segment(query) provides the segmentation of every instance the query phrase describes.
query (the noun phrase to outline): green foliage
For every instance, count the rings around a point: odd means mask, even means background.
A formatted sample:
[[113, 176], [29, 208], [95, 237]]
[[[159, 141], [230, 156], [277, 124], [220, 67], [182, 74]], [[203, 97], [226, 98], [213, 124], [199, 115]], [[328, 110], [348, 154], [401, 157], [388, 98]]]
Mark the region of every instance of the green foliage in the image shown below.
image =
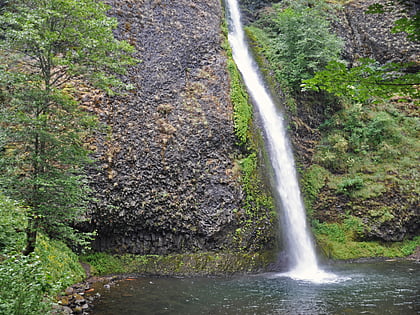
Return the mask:
[[85, 276], [85, 272], [79, 261], [78, 256], [73, 252], [61, 241], [51, 239], [41, 234], [38, 240], [35, 252], [36, 257], [40, 261], [45, 272], [46, 281], [51, 285], [50, 293], [55, 294], [67, 287], [83, 280]]
[[[272, 227], [275, 216], [273, 209], [273, 200], [267, 193], [258, 170], [258, 161], [256, 153], [256, 148], [260, 146], [257, 142], [259, 138], [252, 126], [253, 111], [251, 103], [240, 73], [233, 60], [227, 40], [224, 45], [228, 55], [228, 68], [231, 84], [230, 95], [234, 111], [234, 121], [235, 133], [239, 141], [239, 144], [244, 147], [247, 152], [251, 152], [245, 157], [238, 161], [241, 176], [240, 181], [246, 196], [243, 210], [238, 211], [237, 214], [240, 218], [240, 227], [235, 230], [233, 237], [241, 249], [246, 250], [261, 250], [254, 247], [255, 245], [260, 246], [271, 242]], [[227, 27], [223, 29], [227, 34]]]
[[317, 163], [334, 172], [347, 172], [351, 170], [355, 173], [360, 171], [364, 172], [362, 164], [376, 164], [383, 163], [387, 161], [398, 161], [404, 155], [407, 157], [412, 156], [413, 150], [407, 150], [407, 146], [413, 146], [414, 153], [418, 145], [415, 144], [416, 134], [419, 126], [416, 118], [412, 117], [407, 117], [400, 113], [395, 105], [389, 103], [385, 105], [365, 105], [357, 104], [349, 105], [331, 117], [323, 126], [325, 136], [318, 148], [314, 158]]
[[228, 70], [230, 75], [231, 83], [231, 90], [230, 95], [234, 108], [234, 116], [235, 132], [241, 144], [245, 144], [249, 138], [251, 121], [252, 121], [252, 107], [249, 101], [247, 93], [240, 74], [235, 64], [232, 59], [228, 59]]
[[24, 246], [25, 236], [24, 230], [27, 220], [27, 210], [18, 203], [7, 198], [0, 194], [0, 310], [0, 314], [19, 314], [23, 315], [30, 314], [47, 314], [53, 301], [52, 297], [71, 284], [81, 281], [85, 275], [84, 271], [78, 261], [78, 257], [66, 246], [62, 242], [51, 240], [41, 234], [38, 240], [35, 252], [27, 256], [19, 253]]
[[304, 171], [300, 180], [300, 183], [303, 194], [306, 212], [308, 217], [312, 217], [314, 212], [313, 205], [317, 198], [321, 190], [325, 185], [328, 179], [330, 173], [326, 169], [319, 165], [314, 164]]
[[407, 38], [415, 42], [420, 42], [420, 13], [417, 12], [414, 16], [410, 17], [404, 17], [397, 20], [392, 30], [393, 33], [405, 32], [407, 34]]
[[0, 176], [0, 185], [8, 194], [19, 200], [25, 200], [30, 215], [28, 228], [43, 230], [51, 236], [64, 239], [69, 238], [73, 235], [72, 229], [69, 225], [83, 212], [83, 208], [86, 203], [89, 190], [81, 173], [81, 166], [88, 161], [88, 152], [82, 145], [84, 134], [89, 130], [91, 120], [86, 113], [78, 112], [76, 103], [57, 93], [45, 93], [29, 87], [22, 82], [18, 87], [15, 83], [15, 89], [22, 89], [9, 97], [9, 106], [0, 107], [0, 130], [7, 138], [6, 150], [0, 156], [1, 171]]
[[346, 195], [350, 195], [354, 190], [358, 190], [362, 188], [364, 186], [364, 182], [363, 179], [358, 176], [354, 176], [356, 177], [347, 178], [338, 184], [338, 192]]
[[84, 270], [78, 262], [77, 256], [68, 249], [63, 243], [56, 241], [52, 241], [45, 237], [41, 236], [35, 252], [27, 256], [19, 254], [13, 253], [11, 248], [7, 248], [5, 251], [10, 253], [3, 254], [0, 264], [0, 285], [2, 289], [0, 291], [0, 314], [24, 315], [29, 314], [47, 314], [50, 309], [53, 302], [52, 297], [68, 286], [83, 279], [84, 275]]
[[0, 263], [0, 285], [2, 289], [0, 291], [0, 314], [24, 315], [29, 314], [46, 314], [50, 306], [48, 302], [44, 297], [45, 292], [49, 290], [46, 285], [45, 270], [42, 269], [40, 261], [33, 255], [27, 256], [13, 255], [8, 257]]
[[18, 54], [19, 61], [24, 55], [25, 61], [35, 71], [30, 74], [43, 81], [46, 85], [59, 86], [71, 79], [82, 75], [97, 85], [108, 90], [112, 86], [121, 85], [120, 81], [114, 77], [114, 73], [124, 73], [126, 65], [136, 62], [127, 53], [133, 52], [133, 48], [127, 42], [115, 40], [112, 31], [117, 25], [117, 20], [106, 15], [109, 7], [100, 1], [90, 0], [18, 0], [9, 5], [8, 10], [0, 16], [0, 25], [5, 31], [0, 44], [2, 49], [9, 53]]
[[413, 63], [388, 63], [380, 66], [376, 60], [364, 58], [359, 60], [359, 65], [348, 68], [344, 62], [333, 60], [326, 65], [325, 70], [316, 72], [314, 78], [304, 78], [302, 86], [304, 90], [324, 90], [339, 97], [345, 98], [347, 101], [360, 102], [367, 102], [388, 99], [392, 96], [400, 95], [414, 99], [419, 98], [419, 92], [417, 86], [420, 82], [420, 73], [408, 73], [404, 70], [414, 65]]
[[[416, 11], [416, 6], [415, 2], [408, 0], [388, 0], [381, 3], [374, 3], [370, 5], [366, 13], [373, 14], [382, 14], [386, 12], [389, 12], [395, 15], [400, 15], [404, 16], [399, 18], [395, 21], [392, 31], [394, 33], [405, 32], [409, 40], [416, 42], [420, 42], [420, 13]], [[409, 14], [413, 9], [417, 12], [413, 15]], [[395, 5], [397, 4], [401, 5], [398, 7]]]
[[245, 194], [243, 220], [241, 227], [235, 230], [235, 238], [240, 246], [244, 250], [256, 250], [252, 247], [254, 242], [259, 245], [271, 242], [272, 234], [271, 229], [275, 220], [276, 216], [274, 209], [274, 202], [272, 198], [266, 191], [267, 189], [262, 181], [258, 168], [258, 161], [256, 153], [254, 152], [239, 161], [241, 172], [241, 183]]
[[99, 1], [89, 0], [78, 1], [72, 0], [20, 0], [11, 3], [0, 17], [0, 28], [4, 31], [0, 40], [0, 93], [2, 101], [0, 109], [0, 132], [3, 150], [0, 154], [0, 185], [8, 194], [18, 200], [24, 200], [29, 209], [26, 254], [34, 251], [37, 231], [43, 231], [52, 237], [77, 242], [84, 237], [76, 236], [71, 226], [73, 222], [82, 218], [90, 193], [81, 168], [89, 161], [89, 152], [84, 145], [85, 138], [96, 125], [96, 118], [81, 108], [74, 98], [74, 80], [86, 80], [112, 93], [111, 86], [124, 86], [114, 75], [125, 72], [125, 67], [136, 61], [129, 56], [133, 49], [128, 43], [116, 40], [112, 34], [117, 25], [117, 20], [106, 16], [108, 7]]
[[244, 190], [246, 193], [246, 212], [251, 218], [258, 217], [260, 214], [258, 210], [261, 207], [265, 209], [273, 209], [273, 202], [271, 198], [262, 192], [263, 184], [258, 174], [257, 158], [255, 153], [251, 153], [250, 155], [243, 159], [239, 161], [241, 168], [241, 180]]
[[118, 273], [122, 273], [126, 272], [125, 268], [124, 268], [120, 259], [116, 256], [111, 255], [103, 252], [90, 253], [92, 254], [82, 256], [82, 260], [88, 263], [91, 267], [91, 273], [95, 275], [104, 275]]
[[338, 60], [342, 44], [341, 40], [329, 30], [329, 23], [326, 17], [329, 7], [324, 1], [314, 1], [300, 0], [298, 1], [284, 1], [279, 4], [273, 4], [273, 13], [259, 20], [257, 26], [265, 31], [266, 35], [260, 36], [263, 44], [268, 41], [264, 53], [274, 68], [277, 79], [283, 86], [298, 92], [301, 80], [310, 78], [318, 71], [322, 70], [328, 62]]
[[0, 193], [0, 252], [7, 250], [14, 250], [19, 251], [23, 246], [24, 233], [23, 233], [27, 223], [26, 213], [26, 209], [22, 207], [19, 203], [8, 198]]
[[402, 242], [387, 243], [383, 243], [375, 241], [358, 241], [358, 239], [364, 232], [365, 227], [360, 218], [349, 216], [341, 223], [320, 223], [313, 220], [314, 233], [318, 244], [321, 248], [326, 256], [333, 259], [352, 259], [364, 257], [405, 257], [413, 253], [417, 246], [420, 246], [420, 237], [418, 236], [411, 240], [406, 240]]
[[365, 242], [359, 242], [351, 241], [343, 243], [328, 240], [321, 237], [318, 240], [318, 244], [320, 245], [326, 256], [332, 259], [354, 259], [366, 257], [387, 257], [391, 258], [400, 257], [406, 257], [413, 253], [417, 246], [420, 246], [420, 241], [418, 237], [413, 240], [409, 240], [401, 242], [388, 243], [383, 243], [375, 241]]
[[383, 223], [391, 220], [395, 217], [394, 216], [392, 213], [392, 209], [389, 207], [385, 206], [383, 207], [370, 210], [369, 211], [369, 215], [375, 219], [377, 221], [375, 222]]
[[352, 241], [357, 240], [358, 237], [362, 235], [364, 230], [364, 226], [362, 222], [359, 218], [353, 216], [349, 216], [341, 223], [319, 223], [316, 219], [312, 223], [314, 232], [316, 236], [320, 235], [327, 236], [329, 240], [336, 242], [343, 243], [347, 241]]
[[[397, 256], [403, 255], [397, 244], [395, 248], [373, 242], [360, 242], [360, 238], [369, 230], [368, 224], [382, 224], [389, 221], [394, 222], [396, 216], [406, 212], [411, 216], [419, 198], [418, 179], [419, 126], [418, 121], [419, 74], [412, 71], [419, 65], [391, 63], [384, 65], [370, 59], [361, 59], [355, 67], [348, 69], [347, 65], [336, 57], [319, 66], [312, 74], [314, 78], [304, 77], [303, 90], [326, 90], [334, 98], [334, 102], [340, 101], [340, 106], [334, 106], [334, 111], [320, 128], [322, 137], [313, 155], [313, 165], [303, 171], [301, 182], [304, 193], [306, 207], [309, 215], [314, 217], [325, 218], [325, 207], [338, 207], [328, 209], [332, 220], [338, 220], [345, 215], [356, 215], [362, 217], [366, 226], [354, 223], [359, 229], [354, 230], [345, 226], [350, 222], [314, 224], [318, 230], [323, 229], [323, 233], [317, 233], [317, 240], [327, 252], [332, 248], [334, 257], [345, 258], [382, 255]], [[288, 23], [287, 18], [291, 21], [301, 13], [308, 9], [308, 17], [316, 16], [321, 19], [334, 14], [324, 1], [283, 1], [272, 8], [261, 12], [269, 16], [262, 18], [247, 31], [252, 35], [252, 40], [257, 41], [255, 52], [263, 54], [277, 70], [276, 78], [284, 86], [288, 84], [279, 72], [283, 66], [280, 61], [278, 51], [273, 50], [275, 41], [283, 40], [279, 47], [288, 41], [276, 33], [276, 23]], [[301, 30], [298, 25], [288, 33], [292, 35], [299, 30], [303, 37], [310, 37], [309, 30]], [[296, 37], [290, 47], [301, 45], [306, 40]], [[397, 194], [402, 203], [393, 203], [389, 200], [390, 196]], [[291, 70], [285, 75], [295, 75], [299, 72]], [[343, 3], [347, 1], [327, 1], [331, 3]], [[300, 81], [296, 80], [293, 86], [298, 87]], [[315, 209], [321, 213], [312, 213]], [[308, 48], [309, 55], [313, 52]]]

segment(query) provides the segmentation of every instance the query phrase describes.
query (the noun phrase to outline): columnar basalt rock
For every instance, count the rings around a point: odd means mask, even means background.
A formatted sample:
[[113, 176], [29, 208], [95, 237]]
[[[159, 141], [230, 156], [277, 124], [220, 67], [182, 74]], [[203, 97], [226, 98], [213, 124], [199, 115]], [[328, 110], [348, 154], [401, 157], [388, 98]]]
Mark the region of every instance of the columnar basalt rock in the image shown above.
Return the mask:
[[164, 0], [122, 1], [107, 0], [112, 7], [110, 14], [119, 18], [119, 27], [115, 35], [120, 39], [125, 39], [137, 48], [140, 63], [130, 69], [124, 80], [135, 87], [125, 95], [119, 95], [102, 102], [100, 111], [102, 121], [111, 128], [109, 134], [98, 135], [95, 167], [90, 170], [92, 185], [98, 201], [92, 206], [91, 223], [98, 233], [94, 247], [99, 250], [107, 250], [140, 254], [164, 254], [172, 252], [219, 249], [231, 245], [233, 232], [237, 227], [236, 210], [242, 207], [242, 194], [234, 161], [239, 152], [234, 133], [232, 107], [229, 97], [229, 79], [226, 69], [226, 55], [221, 46], [224, 39], [221, 33], [223, 14], [219, 0], [182, 0], [178, 1]]

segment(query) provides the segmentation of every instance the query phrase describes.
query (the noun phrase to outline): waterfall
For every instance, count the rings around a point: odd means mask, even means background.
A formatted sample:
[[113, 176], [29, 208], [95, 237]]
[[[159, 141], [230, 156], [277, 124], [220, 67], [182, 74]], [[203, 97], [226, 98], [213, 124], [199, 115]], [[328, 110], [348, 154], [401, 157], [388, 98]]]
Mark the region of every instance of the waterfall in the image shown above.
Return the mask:
[[241, 20], [240, 12], [237, 0], [225, 0], [227, 5], [227, 11], [229, 19], [229, 42], [231, 46], [234, 60], [238, 67], [249, 92], [260, 114], [266, 138], [266, 142], [275, 178], [275, 188], [279, 196], [282, 209], [281, 221], [286, 233], [287, 248], [290, 261], [289, 272], [281, 274], [292, 278], [315, 281], [323, 281], [334, 276], [323, 271], [319, 268], [313, 244], [308, 230], [304, 206], [301, 196], [294, 163], [293, 153], [287, 135], [282, 115], [278, 110], [259, 73], [258, 68], [253, 59], [246, 42]]

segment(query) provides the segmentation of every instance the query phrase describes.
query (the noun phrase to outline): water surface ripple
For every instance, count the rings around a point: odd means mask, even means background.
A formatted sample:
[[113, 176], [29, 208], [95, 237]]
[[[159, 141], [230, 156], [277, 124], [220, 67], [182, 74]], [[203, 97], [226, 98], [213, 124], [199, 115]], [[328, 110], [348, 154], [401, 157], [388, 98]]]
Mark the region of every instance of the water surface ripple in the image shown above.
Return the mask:
[[96, 315], [108, 315], [123, 314], [127, 315], [144, 314], [181, 314], [185, 315], [208, 314], [244, 315], [251, 314], [297, 314], [307, 315], [330, 314], [399, 314], [410, 315], [419, 314], [418, 284], [420, 272], [418, 263], [385, 263], [341, 264], [330, 267], [339, 278], [346, 278], [346, 281], [331, 283], [315, 283], [307, 281], [297, 281], [287, 277], [281, 277], [268, 274], [222, 278], [180, 278], [158, 277], [140, 277], [133, 281], [123, 281], [107, 290], [103, 289], [102, 296], [91, 314]]

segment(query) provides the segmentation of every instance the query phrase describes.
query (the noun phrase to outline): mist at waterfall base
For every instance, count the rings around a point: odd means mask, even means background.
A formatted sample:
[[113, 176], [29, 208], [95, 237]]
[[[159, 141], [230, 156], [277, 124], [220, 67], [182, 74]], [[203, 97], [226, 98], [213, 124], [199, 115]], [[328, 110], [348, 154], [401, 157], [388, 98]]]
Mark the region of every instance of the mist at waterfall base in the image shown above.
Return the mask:
[[337, 264], [329, 267], [339, 278], [349, 278], [347, 281], [332, 283], [316, 283], [308, 281], [294, 280], [288, 277], [276, 277], [273, 273], [250, 276], [220, 277], [213, 278], [199, 277], [176, 278], [172, 277], [140, 277], [133, 280], [119, 282], [109, 289], [105, 289], [103, 284], [97, 283], [98, 288], [93, 293], [100, 292], [101, 296], [90, 315], [139, 315], [144, 314], [197, 315], [201, 314], [214, 315], [249, 315], [247, 314], [278, 315], [364, 314], [379, 315], [393, 314], [415, 315], [420, 308], [418, 296], [418, 280], [420, 276], [419, 264], [411, 262], [376, 262], [372, 263]]
[[314, 248], [307, 225], [305, 210], [300, 192], [293, 155], [284, 124], [282, 114], [277, 108], [262, 80], [257, 67], [249, 51], [242, 25], [240, 12], [237, 0], [226, 0], [226, 4], [228, 15], [229, 32], [228, 36], [234, 60], [238, 67], [249, 92], [257, 108], [262, 122], [275, 182], [275, 190], [280, 200], [282, 210], [280, 218], [286, 239], [287, 252], [290, 262], [290, 270], [279, 276], [289, 276], [294, 279], [303, 279], [318, 282], [332, 282], [340, 280], [333, 274], [327, 273], [319, 268]]

